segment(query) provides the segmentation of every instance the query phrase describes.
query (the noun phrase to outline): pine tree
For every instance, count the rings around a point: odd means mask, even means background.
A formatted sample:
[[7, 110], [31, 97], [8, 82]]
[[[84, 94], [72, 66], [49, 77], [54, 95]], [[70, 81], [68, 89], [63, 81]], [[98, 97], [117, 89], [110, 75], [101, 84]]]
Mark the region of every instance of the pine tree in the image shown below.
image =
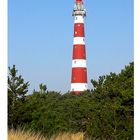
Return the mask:
[[9, 68], [8, 83], [8, 124], [12, 126], [13, 128], [13, 123], [14, 115], [13, 113], [16, 108], [16, 104], [19, 98], [20, 101], [23, 101], [27, 92], [28, 92], [29, 82], [24, 82], [24, 80], [21, 75], [17, 76], [18, 69], [17, 71], [14, 64], [12, 68], [9, 67], [8, 70]]

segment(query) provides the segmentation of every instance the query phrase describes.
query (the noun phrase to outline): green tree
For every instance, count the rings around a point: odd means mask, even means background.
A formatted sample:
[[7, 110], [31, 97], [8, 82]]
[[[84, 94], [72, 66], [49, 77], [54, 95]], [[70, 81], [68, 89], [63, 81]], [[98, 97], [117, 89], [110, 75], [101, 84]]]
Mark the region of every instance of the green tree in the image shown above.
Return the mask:
[[22, 101], [25, 99], [25, 96], [28, 91], [29, 83], [30, 82], [26, 82], [25, 84], [24, 80], [21, 75], [17, 76], [17, 74], [18, 70], [14, 67], [16, 66], [14, 64], [12, 68], [9, 67], [8, 70], [9, 68], [8, 83], [8, 124], [13, 127], [14, 114], [16, 107], [16, 106], [18, 99]]
[[99, 129], [100, 127], [100, 133], [98, 133], [99, 138], [100, 137], [109, 138], [115, 140], [129, 140], [133, 139], [133, 123], [134, 115], [133, 117], [134, 111], [133, 105], [134, 103], [133, 99], [134, 89], [134, 63], [132, 62], [122, 70], [119, 74], [111, 73], [110, 74], [105, 76], [99, 77], [98, 81], [92, 80], [91, 81], [94, 87], [94, 94], [96, 103], [98, 106], [96, 113], [96, 118], [98, 121], [93, 123], [93, 126], [92, 125], [91, 129], [96, 127], [95, 123]]
[[20, 97], [16, 101], [16, 108], [13, 112], [15, 121], [13, 121], [16, 126], [24, 126], [24, 128], [32, 129], [32, 130], [41, 132], [42, 134], [50, 136], [57, 133], [62, 132], [84, 132], [93, 139], [104, 140], [133, 140], [133, 126], [134, 112], [133, 103], [134, 103], [133, 99], [134, 85], [133, 86], [134, 80], [134, 65], [135, 64], [131, 63], [123, 69], [119, 74], [113, 73], [104, 76], [100, 76], [98, 80], [90, 80], [94, 87], [91, 91], [87, 91], [81, 94], [77, 95], [71, 93], [61, 94], [58, 92], [51, 91], [47, 91], [47, 94], [39, 94], [44, 93], [46, 88], [43, 89], [43, 84], [40, 84], [41, 91], [38, 92], [36, 91], [29, 95], [24, 97], [24, 104]]
[[39, 86], [40, 90], [40, 93], [45, 93], [47, 89], [47, 86], [42, 84], [42, 82]]

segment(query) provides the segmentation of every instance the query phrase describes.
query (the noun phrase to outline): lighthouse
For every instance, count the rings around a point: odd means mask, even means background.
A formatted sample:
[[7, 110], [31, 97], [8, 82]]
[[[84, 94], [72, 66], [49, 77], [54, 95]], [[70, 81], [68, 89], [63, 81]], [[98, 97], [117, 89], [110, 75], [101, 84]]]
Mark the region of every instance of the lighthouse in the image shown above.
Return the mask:
[[74, 21], [74, 32], [73, 47], [72, 62], [72, 66], [71, 83], [71, 89], [70, 91], [75, 93], [76, 94], [82, 93], [82, 92], [87, 90], [88, 89], [87, 80], [87, 74], [86, 57], [86, 53], [85, 40], [84, 23], [84, 17], [86, 16], [86, 12], [84, 8], [83, 0], [76, 0], [75, 3], [73, 11]]

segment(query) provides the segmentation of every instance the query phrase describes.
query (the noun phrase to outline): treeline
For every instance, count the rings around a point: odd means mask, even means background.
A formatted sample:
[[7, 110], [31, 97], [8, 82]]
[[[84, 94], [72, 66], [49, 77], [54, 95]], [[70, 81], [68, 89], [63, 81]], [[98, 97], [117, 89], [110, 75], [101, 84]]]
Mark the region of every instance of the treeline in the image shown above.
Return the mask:
[[91, 83], [93, 84], [93, 89], [78, 95], [68, 93], [62, 94], [58, 92], [51, 91], [47, 91], [46, 85], [40, 84], [40, 91], [35, 91], [31, 94], [27, 95], [28, 90], [29, 82], [24, 82], [24, 79], [20, 76], [17, 75], [17, 71], [15, 67], [9, 68], [8, 85], [8, 123], [9, 129], [11, 128], [15, 129], [19, 128], [30, 129], [41, 133], [49, 137], [56, 133], [63, 132], [83, 132], [92, 139], [107, 140], [134, 140], [133, 132], [134, 110], [133, 106], [134, 102], [133, 98], [134, 88], [134, 66], [133, 62], [132, 62], [122, 70], [119, 74], [111, 73], [108, 75], [98, 77], [100, 78], [96, 81], [91, 79]]

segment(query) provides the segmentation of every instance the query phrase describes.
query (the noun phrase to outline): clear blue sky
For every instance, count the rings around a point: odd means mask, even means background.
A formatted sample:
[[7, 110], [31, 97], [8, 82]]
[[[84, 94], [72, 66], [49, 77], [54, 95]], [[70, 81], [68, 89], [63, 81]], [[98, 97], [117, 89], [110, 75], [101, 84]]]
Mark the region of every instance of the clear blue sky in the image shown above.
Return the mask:
[[[48, 90], [52, 90], [64, 92], [68, 91], [70, 89], [71, 79], [72, 52], [73, 44], [73, 22], [72, 11], [75, 0], [9, 0], [9, 38], [8, 65], [11, 66], [15, 64], [20, 74], [24, 77], [25, 81], [30, 81], [30, 93], [34, 89], [38, 90], [38, 85], [41, 83], [47, 84]], [[117, 73], [126, 65], [133, 60], [133, 0], [85, 0], [85, 7], [87, 11], [87, 16], [85, 19], [86, 47], [87, 60], [88, 76], [89, 88], [93, 88], [90, 82], [91, 79], [98, 79], [98, 75], [99, 76], [113, 72]]]

